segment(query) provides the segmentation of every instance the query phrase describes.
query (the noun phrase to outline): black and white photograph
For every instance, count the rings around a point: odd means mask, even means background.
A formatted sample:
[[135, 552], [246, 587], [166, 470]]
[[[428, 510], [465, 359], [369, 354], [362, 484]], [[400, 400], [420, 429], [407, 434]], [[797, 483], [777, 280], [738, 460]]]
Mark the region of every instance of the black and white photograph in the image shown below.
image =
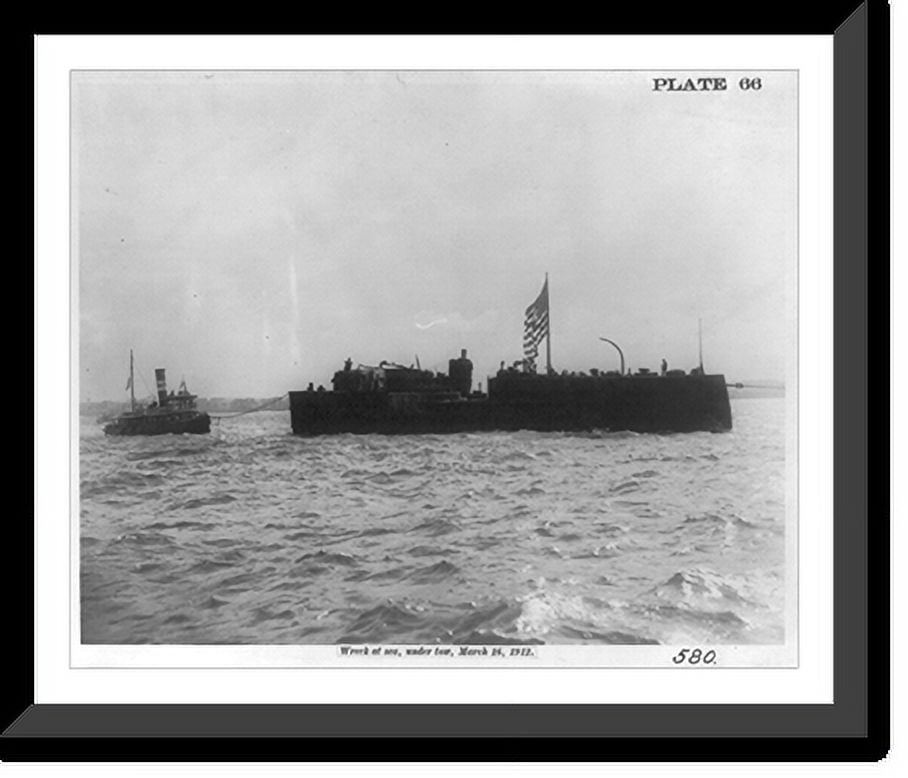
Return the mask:
[[798, 474], [799, 73], [795, 70], [83, 70], [70, 73], [70, 150], [73, 442], [73, 643], [86, 658], [95, 647], [299, 646], [291, 663], [468, 665], [484, 662], [598, 666], [649, 665], [796, 666], [798, 639]]

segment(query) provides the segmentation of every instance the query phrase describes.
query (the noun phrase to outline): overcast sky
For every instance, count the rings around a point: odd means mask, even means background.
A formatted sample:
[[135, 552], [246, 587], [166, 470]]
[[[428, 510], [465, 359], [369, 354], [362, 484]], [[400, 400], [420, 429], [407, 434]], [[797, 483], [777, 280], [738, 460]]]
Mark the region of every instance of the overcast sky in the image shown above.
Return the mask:
[[165, 367], [173, 387], [185, 376], [190, 389], [204, 396], [277, 396], [312, 382], [326, 385], [347, 356], [366, 365], [388, 360], [446, 370], [449, 358], [468, 348], [476, 381], [522, 356], [523, 315], [549, 272], [553, 366], [560, 370], [616, 369], [618, 356], [599, 337], [619, 342], [632, 368], [697, 365], [697, 321], [703, 319], [705, 367], [732, 380], [782, 379], [791, 330], [786, 327], [785, 290], [795, 282], [797, 264], [797, 84], [795, 72], [761, 73], [762, 89], [741, 91], [732, 72], [727, 92], [654, 93], [651, 72], [521, 73], [356, 72], [314, 73], [76, 73], [73, 78], [73, 210], [79, 279], [80, 398], [123, 399], [130, 347], [135, 351], [139, 395], [152, 388], [154, 367]]

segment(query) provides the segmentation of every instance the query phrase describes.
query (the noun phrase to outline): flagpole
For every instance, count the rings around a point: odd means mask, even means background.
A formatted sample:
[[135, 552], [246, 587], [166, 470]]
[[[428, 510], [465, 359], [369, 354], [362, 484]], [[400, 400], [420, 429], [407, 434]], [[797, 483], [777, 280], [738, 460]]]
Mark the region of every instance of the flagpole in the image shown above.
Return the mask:
[[547, 374], [552, 374], [552, 369], [550, 347], [551, 318], [549, 301], [548, 278], [548, 273], [546, 273], [545, 278], [546, 300], [546, 304], [548, 320], [548, 325], [546, 329], [546, 341], [547, 363]]
[[130, 379], [131, 407], [131, 411], [135, 411], [134, 381], [133, 353], [132, 348], [130, 351]]

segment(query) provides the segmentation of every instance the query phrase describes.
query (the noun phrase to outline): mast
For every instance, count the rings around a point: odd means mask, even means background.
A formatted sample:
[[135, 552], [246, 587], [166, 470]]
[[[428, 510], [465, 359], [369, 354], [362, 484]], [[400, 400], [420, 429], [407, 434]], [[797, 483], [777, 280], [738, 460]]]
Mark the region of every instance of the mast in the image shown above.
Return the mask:
[[550, 342], [551, 322], [549, 301], [548, 280], [548, 273], [546, 272], [545, 280], [546, 298], [546, 304], [548, 323], [546, 329], [546, 346], [547, 368], [547, 374], [552, 374], [552, 368], [550, 348]]
[[131, 410], [133, 413], [135, 410], [134, 378], [134, 362], [132, 349], [130, 349], [130, 371], [129, 384], [130, 388]]
[[699, 355], [699, 369], [701, 374], [704, 374], [703, 361], [702, 338], [702, 317], [698, 321], [698, 333]]

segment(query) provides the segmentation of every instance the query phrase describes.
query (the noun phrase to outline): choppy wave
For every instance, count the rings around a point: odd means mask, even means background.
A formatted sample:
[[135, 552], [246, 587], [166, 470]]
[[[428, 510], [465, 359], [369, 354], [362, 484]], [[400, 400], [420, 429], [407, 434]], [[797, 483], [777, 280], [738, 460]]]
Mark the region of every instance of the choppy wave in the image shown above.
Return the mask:
[[772, 643], [784, 640], [784, 406], [779, 400], [750, 400], [734, 404], [735, 430], [729, 434], [641, 435], [630, 433], [492, 433], [418, 437], [342, 436], [306, 439], [291, 436], [286, 412], [264, 412], [221, 421], [208, 436], [107, 438], [90, 422], [81, 425], [80, 477], [82, 634], [87, 643], [506, 643], [663, 644], [697, 640], [706, 643]]

